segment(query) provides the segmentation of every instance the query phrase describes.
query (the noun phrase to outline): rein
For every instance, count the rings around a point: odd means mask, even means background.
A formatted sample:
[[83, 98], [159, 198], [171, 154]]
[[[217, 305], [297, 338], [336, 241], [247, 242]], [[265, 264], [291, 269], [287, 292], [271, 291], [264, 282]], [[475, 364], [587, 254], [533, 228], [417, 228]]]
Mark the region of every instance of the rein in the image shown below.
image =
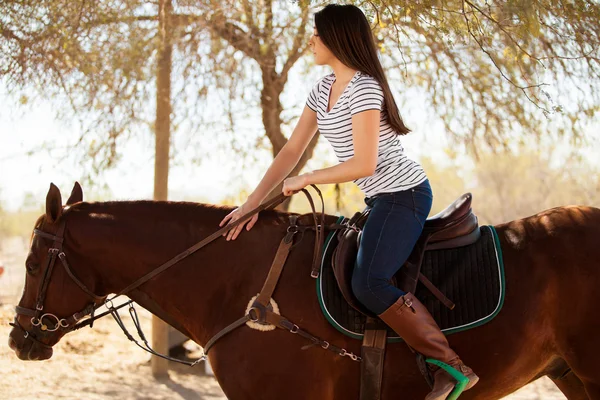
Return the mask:
[[[33, 328], [38, 330], [41, 335], [61, 329], [66, 333], [88, 326], [92, 327], [95, 320], [109, 314], [113, 317], [128, 339], [144, 350], [158, 357], [192, 366], [206, 360], [208, 351], [220, 338], [249, 321], [274, 325], [310, 340], [312, 343], [302, 349], [315, 345], [333, 351], [342, 356], [349, 356], [352, 360], [361, 361], [359, 357], [314, 336], [303, 330], [283, 317], [267, 308], [292, 245], [295, 234], [313, 228], [316, 233], [311, 277], [318, 278], [325, 230], [340, 229], [347, 228], [342, 224], [332, 224], [325, 226], [324, 202], [320, 190], [314, 185], [310, 185], [318, 192], [322, 207], [318, 220], [313, 201], [307, 189], [301, 189], [309, 201], [312, 211], [314, 226], [305, 226], [296, 224], [298, 215], [290, 215], [290, 225], [281, 243], [260, 294], [250, 308], [249, 312], [220, 331], [208, 341], [200, 358], [193, 362], [179, 360], [155, 352], [149, 345], [143, 332], [132, 299], [116, 307], [112, 303], [118, 297], [127, 294], [213, 241], [229, 230], [242, 223], [255, 214], [263, 210], [275, 207], [287, 198], [283, 193], [275, 197], [215, 232], [206, 238], [178, 254], [163, 264], [136, 280], [109, 299], [105, 296], [96, 295], [82, 281], [78, 279], [71, 269], [62, 248], [64, 240], [65, 221], [61, 222], [55, 235], [34, 228], [34, 235], [54, 241], [49, 250], [44, 274], [34, 309], [16, 306], [15, 311], [17, 315], [30, 316]], [[51, 313], [44, 313], [44, 305], [47, 289], [57, 257], [68, 275], [78, 287], [94, 300], [82, 310], [67, 318], [60, 318]], [[129, 306], [129, 312], [138, 334], [143, 343], [142, 345], [128, 332], [118, 312], [119, 308]], [[25, 337], [47, 348], [52, 347], [45, 343], [34, 332], [26, 330], [18, 321], [16, 316], [10, 325], [22, 331]], [[95, 311], [104, 305], [109, 310], [95, 316]], [[86, 316], [90, 317], [81, 321]]]

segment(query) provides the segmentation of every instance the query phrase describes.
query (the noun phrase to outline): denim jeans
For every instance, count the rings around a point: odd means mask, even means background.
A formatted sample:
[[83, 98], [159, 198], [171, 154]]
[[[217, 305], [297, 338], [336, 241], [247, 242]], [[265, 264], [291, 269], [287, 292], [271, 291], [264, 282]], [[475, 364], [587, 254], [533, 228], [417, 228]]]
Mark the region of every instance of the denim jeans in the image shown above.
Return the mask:
[[381, 314], [406, 293], [391, 284], [390, 280], [393, 276], [402, 266], [409, 256], [421, 233], [426, 219], [431, 209], [433, 196], [429, 181], [426, 180], [413, 188], [401, 191], [378, 194], [372, 197], [365, 197], [364, 201], [371, 210], [362, 232], [356, 265], [352, 277], [352, 288], [356, 297], [367, 309], [376, 314]]

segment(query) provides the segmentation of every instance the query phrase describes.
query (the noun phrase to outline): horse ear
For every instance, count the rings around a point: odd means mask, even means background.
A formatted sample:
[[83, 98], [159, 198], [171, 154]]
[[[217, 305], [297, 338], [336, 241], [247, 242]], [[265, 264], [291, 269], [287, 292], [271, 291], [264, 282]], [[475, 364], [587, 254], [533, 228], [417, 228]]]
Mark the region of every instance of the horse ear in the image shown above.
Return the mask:
[[71, 205], [75, 203], [83, 201], [83, 194], [82, 189], [79, 183], [75, 181], [75, 183], [70, 196], [66, 203], [67, 205]]
[[52, 183], [51, 183], [46, 199], [46, 216], [51, 224], [52, 223], [56, 222], [62, 214], [62, 200], [60, 192], [58, 188]]

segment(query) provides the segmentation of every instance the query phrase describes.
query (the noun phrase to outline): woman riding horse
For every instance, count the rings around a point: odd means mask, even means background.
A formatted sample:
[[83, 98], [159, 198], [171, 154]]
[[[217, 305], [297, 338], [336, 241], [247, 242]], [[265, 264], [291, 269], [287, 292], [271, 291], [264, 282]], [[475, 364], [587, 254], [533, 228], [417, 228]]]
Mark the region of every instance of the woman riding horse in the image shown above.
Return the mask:
[[[314, 33], [309, 43], [313, 51], [316, 65], [329, 65], [334, 71], [321, 78], [314, 86], [308, 97], [305, 108], [290, 138], [273, 161], [259, 184], [246, 201], [222, 220], [220, 226], [239, 218], [260, 205], [269, 193], [283, 180], [283, 193], [288, 196], [310, 184], [327, 184], [353, 181], [364, 192], [366, 205], [372, 209], [363, 230], [357, 262], [352, 278], [352, 287], [355, 295], [366, 308], [375, 313], [405, 340], [407, 344], [426, 357], [439, 360], [462, 372], [469, 380], [465, 390], [471, 388], [479, 380], [476, 374], [465, 365], [450, 347], [446, 338], [426, 308], [412, 293], [403, 291], [391, 284], [390, 280], [407, 259], [420, 235], [432, 205], [432, 192], [427, 176], [419, 164], [405, 155], [399, 137], [411, 131], [403, 123], [378, 57], [376, 47], [368, 21], [360, 9], [352, 5], [339, 5], [331, 4], [316, 13]], [[332, 146], [340, 163], [332, 167], [313, 171], [285, 179], [297, 163], [318, 128]], [[455, 386], [456, 381], [440, 367], [436, 367], [434, 387], [425, 400], [445, 399]], [[256, 215], [225, 233], [227, 240], [235, 240], [245, 225], [249, 231], [258, 219]]]

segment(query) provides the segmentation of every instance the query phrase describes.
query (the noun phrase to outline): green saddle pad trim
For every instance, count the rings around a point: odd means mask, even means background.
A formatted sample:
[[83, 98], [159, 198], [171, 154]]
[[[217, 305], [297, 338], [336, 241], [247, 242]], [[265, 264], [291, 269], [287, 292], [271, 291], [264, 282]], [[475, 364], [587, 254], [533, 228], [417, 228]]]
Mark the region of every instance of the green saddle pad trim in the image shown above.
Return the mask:
[[[498, 235], [493, 225], [484, 225], [479, 228], [487, 228], [491, 230], [493, 234], [495, 249], [499, 265], [500, 281], [501, 284], [500, 297], [497, 307], [493, 313], [484, 318], [466, 325], [442, 330], [446, 335], [471, 329], [483, 325], [496, 317], [503, 307], [505, 296], [505, 280], [504, 267], [502, 253]], [[316, 290], [319, 304], [324, 315], [330, 324], [341, 333], [345, 335], [358, 340], [362, 340], [364, 335], [353, 332], [346, 329], [334, 320], [325, 306], [321, 290], [321, 280], [322, 272], [316, 280]], [[321, 264], [321, 273], [323, 268], [324, 258], [326, 250], [333, 236], [338, 231], [332, 230], [327, 237], [324, 243]], [[394, 343], [403, 342], [402, 337], [388, 337], [387, 342]], [[339, 224], [346, 217], [340, 216], [336, 222]]]

